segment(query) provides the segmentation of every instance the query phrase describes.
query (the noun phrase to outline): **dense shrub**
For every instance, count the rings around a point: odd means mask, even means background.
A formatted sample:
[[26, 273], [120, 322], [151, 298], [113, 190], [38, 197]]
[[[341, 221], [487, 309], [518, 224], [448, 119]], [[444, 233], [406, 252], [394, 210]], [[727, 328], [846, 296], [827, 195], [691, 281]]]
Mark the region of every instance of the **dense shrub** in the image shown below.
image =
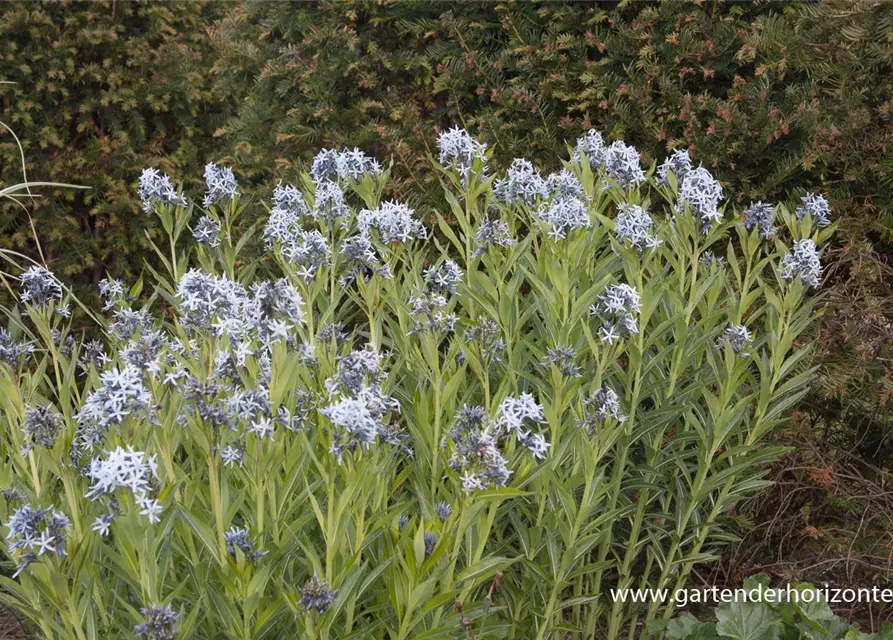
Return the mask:
[[[363, 153], [323, 150], [297, 186], [278, 185], [262, 231], [236, 237], [233, 224], [250, 213], [231, 169], [206, 166], [207, 191], [201, 203], [156, 170], [145, 171], [138, 187], [148, 216], [156, 216], [167, 237], [155, 246], [162, 269], [142, 294], [152, 306], [134, 302], [137, 291], [112, 279], [100, 283], [105, 309], [89, 311], [105, 330], [102, 342], [82, 341], [71, 331], [67, 305], [77, 302], [51, 272], [36, 264], [4, 282], [19, 291], [24, 315], [9, 317], [15, 333], [0, 333], [2, 522], [17, 578], [0, 578], [3, 600], [37, 624], [45, 638], [131, 637], [226, 638], [282, 637], [337, 638], [503, 637], [544, 639], [569, 632], [614, 639], [671, 610], [607, 599], [608, 587], [680, 588], [697, 562], [712, 558], [730, 538], [724, 521], [731, 508], [763, 485], [762, 474], [779, 450], [765, 441], [808, 389], [810, 345], [799, 341], [818, 314], [813, 296], [823, 271], [818, 252], [834, 231], [819, 198], [808, 205], [735, 207], [708, 172], [680, 153], [656, 169], [642, 167], [635, 147], [584, 136], [562, 171], [545, 176], [520, 159], [505, 174], [487, 171], [490, 151], [459, 128], [439, 139], [443, 206], [457, 223], [436, 217], [442, 241], [405, 204], [380, 199], [389, 173]], [[266, 249], [257, 261], [243, 257], [261, 239]]]
[[419, 2], [363, 2], [304, 6], [261, 3], [233, 8], [213, 39], [221, 55], [215, 67], [224, 93], [246, 96], [238, 113], [223, 129], [240, 167], [286, 172], [307, 161], [316, 146], [356, 146], [394, 160], [395, 190], [405, 197], [430, 195], [428, 204], [437, 204], [436, 175], [429, 171], [425, 156], [434, 148], [433, 128], [459, 122], [493, 144], [504, 163], [523, 155], [545, 170], [555, 168], [565, 140], [593, 126], [608, 138], [622, 137], [635, 143], [647, 161], [659, 160], [672, 149], [687, 149], [743, 201], [784, 199], [801, 188], [826, 192], [843, 219], [841, 246], [830, 257], [829, 277], [835, 310], [820, 338], [825, 367], [811, 404], [837, 444], [865, 442], [862, 452], [890, 461], [890, 413], [893, 298], [890, 243], [893, 176], [893, 134], [889, 98], [893, 90], [893, 11], [887, 3], [626, 3], [473, 3], [460, 6]]
[[[223, 9], [207, 2], [174, 3], [105, 2], [7, 2], [0, 5], [0, 81], [0, 119], [16, 131], [23, 145], [30, 179], [87, 185], [88, 191], [46, 192], [29, 207], [47, 261], [57, 273], [77, 283], [96, 283], [109, 272], [133, 280], [150, 248], [143, 231], [159, 232], [142, 217], [132, 187], [141, 167], [155, 162], [180, 179], [200, 180], [200, 171], [186, 175], [206, 162], [215, 129], [224, 117], [222, 102], [212, 98], [208, 69], [208, 27]], [[37, 255], [26, 211], [13, 203], [4, 201], [0, 210], [0, 246]], [[20, 150], [5, 130], [0, 138], [0, 182], [11, 185], [22, 181]]]
[[327, 3], [303, 9], [287, 5], [245, 5], [229, 13], [214, 37], [222, 55], [216, 67], [225, 90], [250, 97], [225, 130], [241, 143], [236, 152], [260, 168], [308, 159], [316, 145], [375, 147], [381, 156], [394, 156], [402, 180], [427, 170], [425, 155], [433, 146], [430, 123], [442, 126], [459, 120], [498, 146], [505, 161], [519, 154], [553, 167], [567, 137], [589, 127], [636, 142], [648, 160], [661, 159], [669, 148], [689, 148], [697, 160], [707, 162], [742, 198], [779, 197], [796, 188], [828, 186], [833, 199], [847, 212], [859, 205], [880, 209], [890, 204], [889, 109], [893, 47], [887, 36], [893, 28], [893, 14], [882, 5], [779, 6], [752, 4], [602, 6], [595, 4], [478, 3], [457, 9], [445, 5], [407, 2], [399, 3]]

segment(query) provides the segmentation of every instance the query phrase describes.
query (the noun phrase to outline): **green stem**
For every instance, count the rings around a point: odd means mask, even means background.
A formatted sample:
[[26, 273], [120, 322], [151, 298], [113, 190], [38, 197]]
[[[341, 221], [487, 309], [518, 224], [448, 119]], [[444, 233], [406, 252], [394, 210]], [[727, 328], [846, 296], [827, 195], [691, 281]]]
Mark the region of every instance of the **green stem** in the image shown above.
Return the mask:
[[431, 498], [433, 502], [436, 498], [439, 481], [440, 444], [442, 424], [441, 415], [442, 409], [441, 405], [442, 401], [442, 378], [439, 363], [437, 363], [434, 381], [434, 437], [431, 450], [432, 461], [431, 464]]
[[[560, 591], [564, 588], [564, 577], [570, 557], [565, 553], [559, 565], [558, 575], [554, 576], [552, 588], [543, 619], [543, 623], [536, 636], [537, 640], [543, 640], [547, 631], [551, 626], [551, 621]], [[588, 513], [585, 502], [590, 499], [593, 478], [587, 477], [582, 497], [566, 547], [571, 550], [575, 544], [585, 517]]]
[[334, 566], [335, 544], [335, 470], [330, 468], [327, 479], [327, 496], [326, 539], [326, 562], [325, 573], [327, 582], [332, 583]]
[[256, 464], [255, 468], [256, 478], [256, 523], [258, 535], [262, 535], [264, 530], [264, 493], [265, 489], [264, 482], [264, 471], [261, 466], [263, 455], [263, 440], [257, 442], [257, 446], [255, 450], [255, 460]]
[[[717, 519], [734, 484], [737, 474], [729, 476], [716, 499], [710, 512], [704, 522], [700, 525], [695, 542], [688, 556], [692, 558], [696, 558], [706, 541], [713, 524]], [[753, 422], [754, 427], [749, 432], [745, 440], [745, 445], [753, 445], [758, 431], [757, 427], [763, 422], [769, 402], [766, 407], [758, 410]], [[695, 564], [692, 559], [684, 563], [677, 577], [673, 592], [682, 587]], [[672, 545], [670, 552], [667, 554], [665, 562], [669, 565], [675, 561], [675, 556], [681, 544]], [[770, 395], [780, 382], [778, 372], [774, 370], [770, 384]], [[789, 325], [786, 319], [782, 318], [782, 328], [780, 332], [780, 342], [785, 338]], [[667, 619], [671, 616], [674, 610], [673, 606], [667, 606], [664, 611], [663, 618]], [[657, 603], [652, 603], [649, 607], [649, 618], [656, 611]], [[640, 640], [646, 640], [647, 633], [643, 630]]]
[[213, 453], [213, 440], [209, 438], [209, 445], [212, 449], [208, 454], [210, 494], [212, 507], [214, 515], [217, 532], [219, 556], [219, 561], [224, 563], [226, 556], [226, 548], [224, 528], [224, 516], [223, 512], [216, 455]]

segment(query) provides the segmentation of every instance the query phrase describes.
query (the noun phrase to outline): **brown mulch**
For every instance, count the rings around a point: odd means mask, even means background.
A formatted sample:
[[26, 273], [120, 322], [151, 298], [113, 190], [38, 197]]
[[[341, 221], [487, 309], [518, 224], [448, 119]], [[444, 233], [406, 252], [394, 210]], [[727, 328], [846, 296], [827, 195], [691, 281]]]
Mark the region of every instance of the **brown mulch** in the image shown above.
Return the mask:
[[12, 613], [7, 610], [0, 608], [0, 640], [4, 640], [23, 639], [27, 637], [25, 628], [22, 624]]
[[[739, 521], [741, 542], [729, 548], [720, 562], [697, 569], [693, 577], [705, 585], [740, 586], [745, 577], [760, 573], [768, 574], [776, 587], [803, 581], [820, 586], [864, 588], [889, 587], [893, 578], [893, 475], [868, 463], [859, 456], [801, 433], [786, 443], [793, 448], [775, 467], [769, 477], [775, 484], [742, 505], [734, 516]], [[893, 621], [893, 604], [877, 603], [830, 605], [837, 615], [860, 626], [862, 632], [877, 632], [883, 622]]]

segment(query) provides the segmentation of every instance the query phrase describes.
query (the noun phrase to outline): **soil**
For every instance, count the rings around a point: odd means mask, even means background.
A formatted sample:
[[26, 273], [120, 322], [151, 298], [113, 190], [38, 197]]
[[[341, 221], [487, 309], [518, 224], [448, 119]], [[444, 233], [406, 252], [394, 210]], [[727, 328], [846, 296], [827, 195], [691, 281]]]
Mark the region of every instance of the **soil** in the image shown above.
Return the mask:
[[27, 637], [23, 626], [19, 620], [10, 612], [4, 609], [0, 608], [0, 640], [5, 640], [22, 639]]

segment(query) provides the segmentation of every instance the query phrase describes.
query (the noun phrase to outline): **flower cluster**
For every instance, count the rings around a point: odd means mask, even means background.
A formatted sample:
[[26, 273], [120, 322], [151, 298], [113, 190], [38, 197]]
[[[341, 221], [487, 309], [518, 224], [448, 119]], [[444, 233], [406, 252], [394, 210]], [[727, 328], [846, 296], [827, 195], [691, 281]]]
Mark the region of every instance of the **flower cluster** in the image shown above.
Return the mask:
[[546, 191], [552, 198], [561, 199], [573, 198], [581, 200], [588, 200], [583, 185], [574, 173], [568, 169], [565, 168], [557, 172], [550, 174], [545, 181]]
[[221, 226], [219, 222], [207, 215], [200, 218], [193, 232], [193, 236], [198, 243], [206, 245], [210, 247], [215, 248], [220, 245], [220, 237]]
[[319, 579], [315, 573], [313, 578], [307, 581], [300, 590], [301, 595], [300, 602], [304, 608], [304, 613], [314, 610], [321, 614], [326, 612], [334, 602], [338, 591], [330, 589], [328, 583]]
[[[278, 419], [274, 421], [269, 395], [269, 391], [263, 384], [254, 388], [234, 390], [228, 400], [227, 405], [228, 414], [232, 417], [233, 422], [245, 424], [245, 433], [254, 435], [260, 440], [273, 438]], [[289, 415], [283, 415], [283, 419], [288, 419]]]
[[640, 295], [634, 288], [626, 284], [609, 285], [604, 295], [599, 296], [596, 304], [591, 307], [591, 314], [602, 318], [601, 341], [611, 344], [623, 336], [638, 333], [638, 323], [636, 317], [640, 310]]
[[155, 457], [129, 447], [125, 449], [119, 447], [107, 452], [107, 458], [96, 457], [92, 460], [86, 476], [93, 483], [85, 496], [94, 500], [105, 494], [113, 493], [117, 488], [126, 488], [132, 492], [140, 508], [140, 514], [148, 517], [150, 523], [160, 522], [161, 504], [148, 496], [153, 478], [157, 478], [157, 465]]
[[333, 427], [331, 452], [337, 456], [340, 464], [345, 450], [352, 450], [359, 447], [365, 451], [380, 435], [384, 440], [387, 433], [385, 421], [391, 414], [400, 410], [399, 402], [385, 394], [382, 388], [387, 376], [381, 365], [383, 356], [368, 345], [366, 349], [355, 351], [339, 358], [336, 374], [325, 382], [332, 403], [319, 412], [331, 422]]
[[720, 269], [728, 263], [725, 258], [718, 256], [712, 251], [708, 250], [703, 253], [699, 259], [699, 263], [709, 271], [715, 268]]
[[274, 189], [272, 195], [273, 205], [272, 210], [287, 211], [299, 216], [306, 216], [311, 213], [300, 190], [296, 187], [292, 185], [283, 185], [280, 181]]
[[47, 449], [52, 449], [63, 426], [62, 417], [52, 408], [48, 406], [35, 407], [29, 406], [26, 408], [22, 430], [26, 443], [21, 454], [25, 455], [37, 445]]
[[640, 206], [624, 204], [619, 207], [619, 212], [615, 222], [615, 230], [616, 234], [640, 252], [660, 246], [663, 242], [654, 236], [654, 221], [648, 212]]
[[260, 318], [268, 318], [278, 315], [287, 319], [296, 325], [304, 323], [303, 299], [300, 293], [284, 277], [273, 282], [265, 281], [253, 284], [251, 288], [252, 302], [249, 308], [249, 312], [258, 322]]
[[324, 221], [328, 228], [332, 228], [336, 222], [344, 220], [348, 218], [350, 214], [350, 210], [344, 199], [344, 193], [340, 186], [334, 182], [326, 180], [316, 184], [314, 204], [312, 214]]
[[144, 415], [149, 409], [152, 399], [148, 390], [144, 385], [142, 371], [132, 366], [126, 366], [122, 368], [112, 368], [101, 373], [99, 387], [89, 394], [76, 416], [79, 427], [76, 437], [76, 444], [88, 450], [102, 443], [104, 434], [110, 427], [119, 425], [130, 415]]
[[206, 183], [206, 191], [202, 205], [206, 208], [219, 201], [224, 200], [232, 200], [239, 196], [239, 188], [232, 169], [219, 166], [212, 162], [205, 165], [204, 176]]
[[195, 416], [200, 420], [209, 424], [216, 430], [226, 427], [231, 430], [235, 431], [237, 427], [235, 417], [232, 412], [235, 403], [231, 403], [227, 395], [228, 389], [222, 384], [214, 381], [229, 376], [223, 371], [223, 367], [218, 365], [214, 380], [202, 381], [192, 375], [185, 373], [173, 372], [166, 377], [165, 382], [178, 390], [183, 400], [178, 417], [178, 422], [182, 425], [186, 425], [191, 416]]
[[156, 207], [160, 204], [186, 207], [188, 203], [174, 188], [169, 177], [162, 174], [155, 168], [149, 168], [143, 170], [139, 180], [138, 195], [143, 204], [144, 212], [157, 211]]
[[475, 236], [476, 247], [473, 257], [478, 257], [487, 251], [491, 246], [508, 247], [513, 245], [515, 241], [505, 222], [497, 218], [484, 220], [480, 225]]
[[[494, 190], [497, 199], [509, 205], [533, 206], [539, 204], [533, 215], [542, 226], [550, 227], [549, 235], [556, 240], [564, 239], [570, 231], [592, 226], [588, 213], [588, 199], [578, 178], [567, 168], [544, 179], [528, 160], [514, 159], [505, 179], [497, 181]], [[513, 242], [505, 224], [499, 221], [486, 221], [477, 233], [478, 248], [475, 255], [479, 254], [492, 244], [507, 246]]]
[[744, 224], [748, 231], [758, 227], [760, 235], [763, 239], [769, 239], [774, 236], [776, 231], [775, 224], [776, 211], [773, 205], [759, 201], [748, 208], [744, 213]]
[[6, 329], [0, 328], [0, 361], [4, 362], [11, 366], [15, 367], [29, 359], [34, 350], [31, 344], [16, 342]]
[[732, 325], [725, 330], [716, 347], [721, 350], [727, 342], [730, 345], [734, 353], [739, 354], [743, 357], [750, 355], [745, 350], [747, 349], [752, 340], [751, 332], [743, 325]]
[[44, 267], [32, 266], [20, 275], [20, 283], [22, 291], [21, 296], [22, 302], [29, 304], [39, 309], [46, 307], [51, 301], [61, 299], [63, 294], [61, 285], [54, 275]]
[[608, 148], [605, 163], [607, 175], [615, 181], [622, 187], [628, 188], [645, 181], [645, 175], [640, 163], [639, 154], [636, 148], [631, 145], [627, 145], [622, 141], [616, 141]]
[[102, 537], [108, 537], [111, 531], [111, 524], [120, 514], [118, 507], [117, 502], [113, 500], [111, 513], [105, 514], [97, 517], [92, 524], [91, 530], [97, 533]]
[[331, 249], [322, 233], [318, 229], [308, 231], [301, 231], [290, 243], [283, 247], [282, 252], [285, 257], [298, 267], [296, 274], [308, 282], [314, 277], [320, 268], [329, 267], [331, 263]]
[[425, 291], [411, 296], [409, 302], [411, 315], [416, 318], [414, 328], [409, 332], [412, 334], [424, 331], [439, 333], [450, 333], [454, 330], [455, 324], [458, 320], [457, 315], [445, 312], [450, 301], [443, 295], [429, 291]]
[[237, 550], [242, 552], [250, 562], [255, 562], [265, 556], [266, 552], [259, 549], [256, 540], [250, 536], [247, 528], [242, 528], [232, 527], [224, 534], [227, 551], [233, 558], [237, 558]]
[[103, 344], [97, 340], [91, 340], [82, 343], [78, 366], [86, 373], [91, 366], [98, 370], [105, 366], [109, 362], [109, 358], [105, 352]]
[[264, 234], [266, 244], [269, 249], [279, 251], [284, 258], [298, 267], [297, 274], [309, 282], [319, 269], [330, 265], [331, 250], [326, 239], [319, 230], [305, 230], [301, 223], [300, 214], [291, 208], [275, 207], [270, 213]]
[[601, 424], [610, 419], [623, 423], [627, 418], [622, 413], [618, 396], [612, 389], [602, 386], [588, 397], [584, 399], [584, 409], [582, 418], [577, 423], [579, 427], [585, 429], [591, 433]]
[[156, 605], [140, 609], [144, 621], [134, 627], [134, 632], [137, 637], [152, 640], [175, 640], [178, 632], [177, 624], [180, 615], [169, 605]]
[[822, 268], [815, 243], [809, 239], [796, 241], [792, 252], [784, 257], [781, 264], [780, 273], [783, 279], [790, 281], [798, 277], [809, 287], [818, 287], [820, 283]]
[[[449, 461], [450, 468], [460, 476], [463, 488], [468, 493], [490, 487], [501, 487], [506, 485], [512, 473], [499, 447], [497, 428], [491, 423], [483, 407], [476, 406], [470, 407], [466, 406], [458, 412], [453, 427], [447, 437], [454, 443], [455, 449]], [[446, 446], [446, 438], [442, 445]]]
[[127, 293], [125, 290], [123, 282], [119, 280], [106, 278], [101, 280], [98, 285], [100, 295], [105, 303], [103, 308], [104, 312], [117, 307], [125, 307], [127, 304]]
[[228, 444], [222, 448], [220, 454], [221, 460], [227, 468], [236, 465], [242, 468], [244, 461], [246, 451], [244, 447], [238, 444]]
[[293, 242], [302, 230], [301, 217], [309, 212], [300, 194], [297, 200], [282, 196], [283, 192], [288, 193], [287, 189], [293, 189], [293, 187], [279, 187], [274, 190], [274, 205], [270, 212], [264, 232], [264, 239], [268, 249], [273, 249], [278, 245], [284, 247]]
[[592, 223], [589, 216], [587, 203], [577, 198], [564, 198], [558, 197], [552, 199], [548, 204], [544, 204], [534, 213], [540, 222], [551, 227], [548, 235], [555, 240], [560, 240], [566, 238], [569, 232], [580, 229], [590, 227]]
[[12, 486], [8, 486], [0, 490], [0, 496], [2, 496], [7, 503], [7, 505], [12, 505], [23, 500], [23, 496], [19, 490]]
[[119, 308], [116, 312], [115, 319], [109, 326], [109, 330], [112, 335], [121, 340], [128, 340], [134, 337], [138, 333], [145, 331], [151, 328], [153, 324], [153, 319], [145, 308], [135, 311], [128, 308]]
[[389, 264], [381, 261], [375, 251], [371, 239], [368, 235], [360, 233], [344, 240], [341, 247], [341, 255], [347, 263], [347, 273], [342, 279], [342, 285], [346, 286], [359, 277], [364, 279], [371, 275], [377, 275], [385, 279], [391, 279], [392, 275]]
[[338, 345], [348, 338], [348, 334], [344, 329], [344, 325], [341, 323], [333, 323], [329, 322], [323, 324], [318, 330], [316, 338], [318, 342], [328, 342], [335, 341]]
[[58, 348], [60, 353], [66, 357], [71, 358], [77, 345], [77, 340], [74, 335], [71, 334], [60, 329], [52, 329], [51, 332], [53, 344]]
[[445, 293], [456, 294], [458, 285], [462, 282], [463, 274], [462, 270], [455, 261], [448, 259], [436, 266], [432, 266], [425, 270], [424, 275], [425, 283], [430, 290]]
[[425, 290], [410, 297], [410, 314], [416, 318], [415, 325], [411, 332], [427, 331], [441, 333], [451, 333], [454, 329], [455, 324], [458, 320], [458, 316], [445, 312], [449, 303], [446, 294], [455, 294], [463, 275], [462, 271], [454, 261], [447, 259], [441, 265], [429, 267], [424, 274]]
[[538, 363], [544, 367], [556, 366], [563, 375], [578, 378], [582, 376], [582, 368], [575, 363], [577, 355], [576, 351], [572, 347], [566, 346], [548, 347], [544, 358]]
[[531, 394], [524, 393], [517, 397], [505, 397], [499, 406], [496, 424], [500, 434], [510, 434], [514, 436], [520, 445], [530, 450], [534, 457], [539, 460], [544, 459], [550, 445], [542, 434], [534, 434], [524, 427], [529, 423], [536, 424], [545, 422], [542, 406], [537, 403]]
[[183, 326], [192, 332], [208, 332], [218, 336], [227, 334], [236, 342], [244, 342], [255, 334], [266, 347], [289, 338], [289, 326], [304, 323], [302, 296], [284, 277], [273, 283], [265, 282], [253, 284], [250, 295], [241, 285], [222, 276], [214, 276], [193, 268], [182, 277], [177, 290]]
[[436, 535], [432, 532], [425, 532], [423, 535], [425, 558], [429, 557], [433, 552], [436, 547], [438, 539]]
[[8, 531], [6, 538], [12, 556], [18, 561], [14, 577], [16, 577], [40, 556], [51, 553], [61, 557], [66, 556], [66, 533], [70, 526], [68, 517], [50, 507], [42, 509], [26, 504], [15, 511], [10, 517], [7, 523]]
[[168, 344], [165, 334], [160, 328], [143, 332], [138, 338], [130, 341], [120, 352], [121, 359], [129, 366], [146, 371], [151, 374], [157, 375], [160, 371], [161, 364], [159, 358], [162, 351]]
[[706, 233], [714, 223], [721, 221], [722, 215], [718, 208], [719, 202], [722, 197], [722, 187], [707, 169], [700, 167], [688, 172], [682, 181], [679, 191], [679, 200], [677, 204], [677, 213], [683, 212], [686, 204], [690, 207], [695, 216], [699, 218], [702, 226], [702, 230]]
[[248, 302], [248, 294], [242, 286], [224, 276], [218, 277], [193, 268], [181, 278], [177, 291], [177, 297], [180, 303], [181, 318], [184, 325], [192, 329], [204, 331], [214, 330], [216, 335], [221, 335], [228, 321], [236, 321], [242, 318], [241, 313]]
[[476, 140], [466, 130], [457, 127], [441, 133], [439, 137], [439, 160], [441, 164], [457, 171], [461, 177], [464, 185], [467, 181], [476, 161], [482, 163], [482, 172], [486, 173], [486, 155], [487, 145]]
[[681, 183], [692, 169], [691, 157], [688, 150], [676, 150], [670, 157], [666, 158], [664, 162], [657, 168], [657, 184], [661, 186], [667, 186], [669, 183], [668, 175], [672, 173], [676, 179], [677, 185]]
[[369, 156], [357, 148], [352, 150], [345, 148], [340, 151], [332, 149], [324, 149], [315, 155], [310, 173], [314, 181], [318, 184], [328, 181], [341, 180], [346, 181], [359, 182], [367, 175], [374, 178], [382, 172], [379, 162], [374, 158]]
[[441, 501], [435, 504], [434, 510], [436, 514], [441, 521], [446, 521], [450, 516], [452, 512], [452, 507], [449, 503]]
[[469, 342], [476, 343], [483, 358], [487, 359], [491, 358], [496, 361], [501, 360], [503, 354], [507, 347], [506, 343], [502, 335], [502, 331], [497, 323], [490, 319], [486, 318], [481, 320], [466, 331], [466, 338]]
[[328, 265], [331, 251], [326, 241], [318, 231], [308, 232], [304, 230], [301, 218], [311, 213], [300, 191], [293, 186], [280, 184], [273, 191], [273, 205], [264, 232], [264, 241], [270, 250], [278, 249], [286, 259], [309, 270], [312, 275], [320, 267]]
[[538, 201], [546, 198], [549, 194], [547, 182], [528, 160], [519, 158], [512, 161], [505, 178], [497, 180], [494, 185], [494, 195], [497, 200], [507, 205], [530, 206], [535, 206]]
[[576, 144], [573, 157], [573, 161], [580, 162], [585, 155], [588, 160], [592, 169], [596, 170], [605, 165], [607, 161], [608, 152], [601, 134], [594, 129], [590, 129], [585, 136], [578, 138]]
[[818, 194], [807, 193], [802, 199], [802, 205], [796, 210], [795, 214], [798, 220], [802, 220], [809, 213], [814, 223], [819, 227], [826, 227], [831, 224], [830, 215], [830, 206], [826, 198]]
[[386, 244], [394, 242], [406, 243], [413, 238], [423, 240], [427, 239], [427, 231], [421, 223], [413, 217], [415, 212], [405, 205], [392, 201], [383, 203], [375, 210], [364, 209], [359, 214], [357, 220], [358, 227], [362, 235], [368, 235], [372, 229], [376, 229], [382, 242]]

